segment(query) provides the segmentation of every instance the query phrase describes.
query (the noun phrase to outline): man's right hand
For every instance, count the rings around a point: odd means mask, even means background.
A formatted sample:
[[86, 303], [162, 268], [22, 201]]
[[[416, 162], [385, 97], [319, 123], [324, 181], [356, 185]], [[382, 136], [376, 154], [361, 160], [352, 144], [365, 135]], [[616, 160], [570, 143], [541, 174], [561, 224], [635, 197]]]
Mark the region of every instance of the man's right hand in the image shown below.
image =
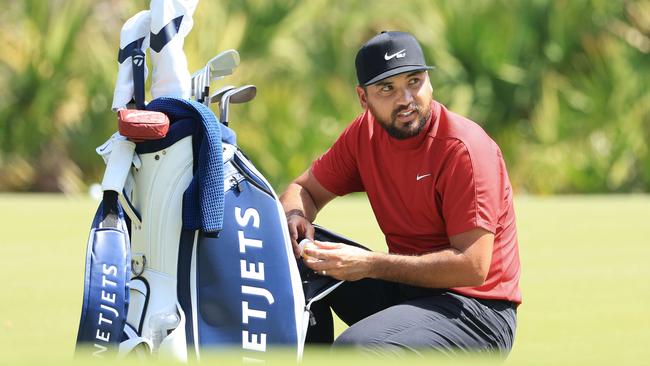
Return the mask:
[[311, 222], [305, 218], [303, 213], [298, 210], [293, 210], [287, 213], [287, 222], [292, 245], [293, 250], [296, 258], [300, 257], [300, 250], [298, 244], [298, 238], [302, 239], [307, 238], [313, 241], [314, 239], [314, 228]]

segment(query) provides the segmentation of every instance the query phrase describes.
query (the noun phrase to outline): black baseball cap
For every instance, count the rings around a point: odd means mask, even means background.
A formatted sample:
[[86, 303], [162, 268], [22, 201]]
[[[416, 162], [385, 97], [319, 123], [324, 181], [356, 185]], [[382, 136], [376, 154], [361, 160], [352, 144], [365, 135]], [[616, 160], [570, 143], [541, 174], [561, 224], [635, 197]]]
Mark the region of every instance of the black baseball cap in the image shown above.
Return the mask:
[[355, 62], [358, 81], [359, 85], [367, 86], [389, 77], [399, 74], [412, 71], [433, 69], [432, 65], [427, 67], [422, 50], [418, 42], [412, 34], [406, 32], [390, 31], [383, 31], [365, 43], [359, 50], [356, 56]]

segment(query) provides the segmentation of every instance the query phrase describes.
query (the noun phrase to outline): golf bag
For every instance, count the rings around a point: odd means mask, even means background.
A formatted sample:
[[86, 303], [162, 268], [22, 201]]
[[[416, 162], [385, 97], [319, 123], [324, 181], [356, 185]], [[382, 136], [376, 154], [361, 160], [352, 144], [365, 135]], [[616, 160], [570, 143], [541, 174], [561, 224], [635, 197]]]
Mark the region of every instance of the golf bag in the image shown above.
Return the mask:
[[[128, 306], [123, 335], [118, 343], [122, 354], [137, 349], [171, 355], [180, 360], [200, 355], [201, 350], [224, 347], [239, 348], [251, 358], [259, 357], [258, 353], [278, 347], [296, 349], [297, 356], [301, 355], [309, 313], [306, 308], [299, 271], [293, 254], [283, 211], [271, 186], [237, 147], [233, 131], [218, 123], [211, 111], [200, 103], [172, 98], [160, 98], [148, 104], [147, 109], [164, 112], [170, 117], [171, 125], [166, 138], [136, 143], [135, 150], [139, 167], [132, 167], [120, 200], [120, 212], [125, 211], [131, 226], [125, 242], [130, 238], [130, 248], [122, 258], [131, 257], [131, 276], [120, 283], [122, 290], [128, 288], [121, 306]], [[78, 342], [96, 342], [97, 329], [84, 326], [83, 316]], [[106, 245], [104, 241], [90, 238], [89, 252]], [[100, 258], [89, 255], [87, 269], [91, 273]], [[102, 289], [86, 287], [85, 298]], [[121, 273], [129, 270], [129, 262], [123, 259]]]

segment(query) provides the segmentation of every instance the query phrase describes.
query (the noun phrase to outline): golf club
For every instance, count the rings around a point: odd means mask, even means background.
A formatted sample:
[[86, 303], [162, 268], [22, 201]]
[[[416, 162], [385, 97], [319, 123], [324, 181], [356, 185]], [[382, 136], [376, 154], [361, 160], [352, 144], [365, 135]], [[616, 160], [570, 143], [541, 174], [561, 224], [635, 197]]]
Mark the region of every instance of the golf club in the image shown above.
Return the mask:
[[192, 74], [191, 91], [191, 95], [195, 97], [196, 100], [209, 106], [209, 101], [208, 99], [210, 83], [215, 80], [223, 77], [232, 74], [234, 70], [240, 61], [238, 51], [230, 49], [222, 52], [207, 62], [205, 66]]
[[210, 104], [215, 103], [219, 103], [221, 98], [225, 92], [226, 92], [236, 88], [232, 85], [228, 85], [221, 88], [220, 88], [211, 95], [209, 99], [210, 100]]
[[230, 90], [224, 93], [221, 98], [220, 105], [220, 117], [223, 124], [227, 126], [229, 122], [228, 114], [229, 112], [229, 103], [244, 103], [249, 101], [253, 99], [256, 95], [257, 90], [256, 86], [252, 85], [246, 85], [241, 87]]

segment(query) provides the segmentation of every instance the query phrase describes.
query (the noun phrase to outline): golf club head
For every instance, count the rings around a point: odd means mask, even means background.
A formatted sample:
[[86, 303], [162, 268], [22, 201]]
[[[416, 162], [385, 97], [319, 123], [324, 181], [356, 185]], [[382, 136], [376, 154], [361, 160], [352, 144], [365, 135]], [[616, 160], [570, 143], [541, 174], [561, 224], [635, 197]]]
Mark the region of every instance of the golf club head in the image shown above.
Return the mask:
[[230, 103], [236, 104], [249, 102], [250, 100], [254, 99], [256, 95], [257, 89], [255, 85], [247, 85], [237, 88], [237, 92], [230, 96]]
[[243, 103], [251, 100], [255, 97], [256, 93], [256, 87], [253, 85], [247, 85], [230, 90], [223, 94], [220, 103], [220, 115], [222, 123], [227, 126], [229, 122], [229, 107], [230, 103]]
[[223, 94], [233, 89], [235, 89], [235, 87], [231, 85], [227, 85], [219, 89], [210, 96], [210, 104], [215, 103], [219, 103]]
[[202, 102], [209, 106], [208, 98], [210, 82], [227, 75], [231, 75], [240, 61], [239, 55], [236, 50], [231, 49], [222, 52], [208, 61], [206, 65], [192, 74], [191, 81], [191, 96], [195, 97], [195, 100]]
[[209, 75], [209, 81], [213, 81], [217, 78], [232, 74], [234, 70], [240, 63], [240, 58], [238, 53], [235, 49], [231, 49], [222, 52], [207, 62], [206, 66], [208, 69]]

